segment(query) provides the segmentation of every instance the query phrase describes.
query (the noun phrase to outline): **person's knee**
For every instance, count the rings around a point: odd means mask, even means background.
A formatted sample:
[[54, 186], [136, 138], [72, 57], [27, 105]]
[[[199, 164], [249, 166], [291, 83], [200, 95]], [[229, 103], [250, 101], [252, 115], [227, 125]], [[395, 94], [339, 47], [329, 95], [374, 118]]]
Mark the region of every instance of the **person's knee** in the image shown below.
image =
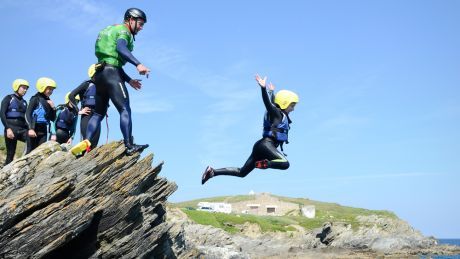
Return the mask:
[[126, 105], [123, 105], [121, 109], [119, 111], [120, 114], [131, 114], [131, 109], [129, 105], [128, 104], [124, 104]]
[[[97, 121], [99, 124], [103, 119], [104, 117], [105, 116], [98, 113], [94, 112], [96, 113], [93, 113], [92, 118], [94, 117]], [[91, 119], [88, 121], [88, 125], [90, 123]]]
[[290, 166], [290, 165], [289, 161], [287, 161], [282, 164], [282, 168], [280, 169], [284, 170], [287, 170]]

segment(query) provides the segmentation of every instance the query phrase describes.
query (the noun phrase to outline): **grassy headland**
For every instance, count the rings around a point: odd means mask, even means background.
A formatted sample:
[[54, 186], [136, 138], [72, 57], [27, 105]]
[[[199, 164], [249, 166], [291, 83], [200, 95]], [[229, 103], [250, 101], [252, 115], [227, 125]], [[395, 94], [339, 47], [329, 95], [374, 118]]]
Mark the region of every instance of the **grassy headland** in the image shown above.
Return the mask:
[[223, 229], [228, 232], [232, 233], [240, 231], [240, 227], [247, 222], [259, 225], [262, 232], [271, 232], [280, 231], [282, 232], [294, 230], [293, 225], [297, 225], [309, 230], [320, 227], [326, 222], [343, 222], [349, 224], [354, 228], [358, 228], [362, 224], [355, 218], [360, 215], [374, 215], [396, 219], [397, 217], [394, 213], [382, 210], [369, 210], [344, 206], [334, 203], [319, 202], [303, 198], [291, 198], [272, 195], [282, 201], [303, 205], [314, 205], [316, 210], [316, 216], [312, 219], [300, 216], [295, 212], [290, 212], [283, 216], [260, 216], [245, 214], [237, 214], [213, 213], [202, 211], [196, 211], [198, 202], [220, 202], [233, 203], [243, 201], [249, 201], [254, 199], [254, 195], [238, 195], [236, 196], [225, 196], [200, 199], [171, 204], [170, 206], [182, 209], [183, 212], [187, 214], [189, 218], [199, 224], [209, 225]]

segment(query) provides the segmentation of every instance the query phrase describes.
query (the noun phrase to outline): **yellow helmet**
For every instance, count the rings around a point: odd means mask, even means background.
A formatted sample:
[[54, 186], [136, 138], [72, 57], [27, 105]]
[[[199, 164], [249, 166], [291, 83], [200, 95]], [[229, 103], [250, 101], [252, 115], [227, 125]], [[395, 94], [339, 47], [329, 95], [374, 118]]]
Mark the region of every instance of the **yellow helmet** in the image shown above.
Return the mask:
[[[70, 100], [69, 97], [71, 92], [68, 92], [65, 97], [65, 104], [68, 104]], [[80, 101], [80, 99], [79, 95], [76, 95], [75, 98], [75, 100]]]
[[56, 87], [56, 83], [53, 79], [44, 77], [37, 79], [36, 87], [38, 91], [38, 92], [43, 93], [47, 87], [57, 88]]
[[13, 81], [12, 87], [15, 93], [16, 92], [17, 92], [20, 86], [25, 86], [29, 87], [29, 82], [27, 80], [21, 79], [17, 79]]
[[92, 78], [96, 72], [96, 64], [92, 64], [88, 69], [88, 74], [89, 78]]
[[299, 99], [297, 94], [291, 91], [287, 90], [281, 90], [276, 93], [274, 102], [279, 105], [280, 108], [284, 110], [285, 109], [292, 103], [298, 103]]

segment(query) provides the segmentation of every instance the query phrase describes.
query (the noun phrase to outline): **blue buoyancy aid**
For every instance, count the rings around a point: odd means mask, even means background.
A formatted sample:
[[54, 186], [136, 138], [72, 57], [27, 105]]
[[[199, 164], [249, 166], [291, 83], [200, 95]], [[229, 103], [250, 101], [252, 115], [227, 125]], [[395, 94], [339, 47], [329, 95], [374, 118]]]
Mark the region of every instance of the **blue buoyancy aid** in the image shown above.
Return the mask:
[[38, 105], [33, 111], [32, 115], [36, 123], [41, 124], [49, 124], [49, 122], [46, 116], [46, 111], [44, 105], [43, 105], [41, 100], [39, 100]]
[[61, 129], [71, 130], [72, 129], [74, 124], [74, 120], [76, 119], [77, 115], [71, 111], [68, 107], [62, 106], [58, 106], [57, 111], [56, 122], [56, 126]]
[[25, 115], [27, 108], [27, 103], [24, 99], [20, 99], [14, 94], [11, 95], [11, 100], [8, 107], [6, 114], [6, 117], [10, 119], [15, 119], [20, 118], [25, 119]]
[[269, 119], [267, 114], [265, 115], [264, 120], [264, 124], [263, 137], [270, 137], [281, 143], [285, 142], [288, 143], [288, 132], [290, 128], [289, 124], [289, 120], [286, 114], [282, 113], [283, 117], [281, 121], [278, 125], [274, 125]]
[[82, 101], [82, 107], [95, 107], [96, 103], [96, 87], [94, 83], [93, 82], [89, 82], [89, 85], [83, 96]]

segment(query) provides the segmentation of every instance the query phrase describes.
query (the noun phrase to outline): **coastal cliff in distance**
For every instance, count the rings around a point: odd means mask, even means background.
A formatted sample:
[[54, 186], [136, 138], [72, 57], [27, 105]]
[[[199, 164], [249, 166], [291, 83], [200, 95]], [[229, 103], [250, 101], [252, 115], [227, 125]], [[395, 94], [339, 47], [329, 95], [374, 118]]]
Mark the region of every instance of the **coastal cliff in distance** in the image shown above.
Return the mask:
[[[65, 150], [67, 146], [48, 141], [29, 154], [15, 160], [0, 170], [0, 258], [224, 258], [332, 258], [338, 255], [344, 258], [381, 255], [460, 254], [459, 247], [438, 246], [433, 238], [425, 237], [401, 220], [370, 211], [353, 216], [350, 222], [336, 217], [316, 217], [315, 225], [308, 227], [291, 219], [297, 217], [292, 210], [286, 217], [275, 217], [255, 216], [249, 220], [250, 215], [201, 212], [178, 204], [168, 204], [167, 199], [179, 186], [159, 176], [164, 162], [152, 166], [153, 154], [148, 154], [142, 158], [139, 154], [125, 156], [123, 142], [114, 142], [98, 147], [83, 157], [78, 159]], [[279, 220], [287, 226], [266, 231], [262, 219], [273, 222]], [[213, 217], [219, 224], [197, 224], [197, 217]], [[229, 215], [240, 220], [221, 219]], [[324, 212], [317, 207], [319, 215]], [[221, 222], [225, 230], [218, 226]], [[283, 221], [289, 217], [291, 221]]]

